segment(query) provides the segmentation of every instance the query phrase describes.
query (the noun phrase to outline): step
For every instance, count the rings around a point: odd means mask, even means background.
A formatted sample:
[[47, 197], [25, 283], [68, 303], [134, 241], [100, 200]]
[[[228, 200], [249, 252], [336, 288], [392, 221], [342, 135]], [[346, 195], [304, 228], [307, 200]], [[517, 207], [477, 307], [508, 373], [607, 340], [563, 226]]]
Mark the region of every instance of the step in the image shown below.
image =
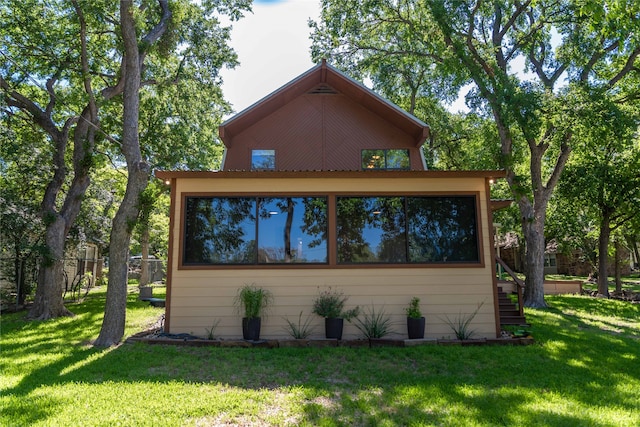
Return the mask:
[[521, 316], [519, 310], [513, 309], [509, 310], [500, 310], [500, 317], [511, 316]]
[[511, 325], [526, 326], [530, 326], [526, 321], [526, 319], [522, 316], [500, 316], [500, 321], [501, 325]]

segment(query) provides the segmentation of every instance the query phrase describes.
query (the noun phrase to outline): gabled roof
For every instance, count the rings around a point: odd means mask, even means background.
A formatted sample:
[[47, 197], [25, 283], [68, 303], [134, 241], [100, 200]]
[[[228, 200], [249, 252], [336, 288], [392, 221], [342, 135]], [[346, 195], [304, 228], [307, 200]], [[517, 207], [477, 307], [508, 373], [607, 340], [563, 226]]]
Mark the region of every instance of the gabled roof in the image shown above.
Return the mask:
[[219, 134], [226, 147], [231, 147], [233, 136], [269, 115], [299, 96], [309, 92], [322, 93], [341, 93], [389, 122], [407, 134], [412, 136], [417, 147], [421, 146], [429, 136], [429, 126], [423, 122], [377, 94], [363, 85], [352, 79], [322, 60], [321, 64], [315, 66], [220, 125]]

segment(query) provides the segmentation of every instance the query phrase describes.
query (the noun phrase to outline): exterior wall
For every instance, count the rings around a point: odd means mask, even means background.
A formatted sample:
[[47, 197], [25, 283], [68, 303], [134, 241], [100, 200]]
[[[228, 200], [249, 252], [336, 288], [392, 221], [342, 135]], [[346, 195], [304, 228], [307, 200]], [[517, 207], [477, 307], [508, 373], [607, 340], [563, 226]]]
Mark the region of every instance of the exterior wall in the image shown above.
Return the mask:
[[296, 98], [266, 117], [235, 136], [226, 153], [224, 170], [251, 170], [251, 149], [276, 149], [276, 170], [354, 170], [361, 170], [361, 149], [408, 149], [412, 170], [423, 170], [422, 158], [413, 138], [382, 118], [341, 94], [306, 94]]
[[[477, 337], [497, 337], [493, 266], [485, 178], [408, 178], [404, 179], [360, 178], [264, 178], [239, 178], [206, 179], [202, 178], [178, 179], [173, 180], [173, 219], [171, 234], [170, 276], [167, 299], [167, 330], [171, 333], [188, 333], [206, 337], [207, 329], [218, 323], [215, 336], [228, 339], [241, 337], [241, 317], [234, 306], [234, 299], [239, 288], [248, 283], [268, 289], [273, 293], [274, 301], [262, 323], [261, 338], [287, 338], [285, 317], [296, 322], [301, 311], [304, 320], [309, 315], [315, 328], [313, 338], [324, 338], [324, 319], [311, 313], [313, 301], [318, 292], [330, 287], [349, 295], [348, 308], [358, 305], [366, 311], [375, 306], [376, 312], [382, 310], [391, 317], [395, 333], [391, 337], [406, 338], [406, 318], [404, 310], [413, 296], [421, 298], [421, 308], [427, 320], [425, 336], [430, 338], [455, 337], [445, 320], [474, 312], [482, 304], [471, 326]], [[478, 194], [478, 220], [482, 262], [478, 266], [464, 267], [454, 265], [420, 266], [291, 266], [284, 268], [276, 266], [181, 268], [178, 264], [182, 231], [180, 218], [183, 193], [200, 194], [212, 193], [285, 195], [290, 194], [393, 194], [418, 193], [447, 195], [465, 193]], [[353, 324], [345, 322], [344, 339], [362, 336]]]

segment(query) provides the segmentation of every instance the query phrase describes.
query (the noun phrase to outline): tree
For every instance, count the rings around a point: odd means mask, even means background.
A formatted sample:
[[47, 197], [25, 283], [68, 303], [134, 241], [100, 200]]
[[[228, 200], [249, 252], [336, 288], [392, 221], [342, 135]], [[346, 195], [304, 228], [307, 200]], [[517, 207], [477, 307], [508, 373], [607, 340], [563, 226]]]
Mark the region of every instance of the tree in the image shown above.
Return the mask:
[[[3, 41], [2, 54], [5, 59], [0, 76], [0, 86], [6, 105], [3, 114], [29, 121], [48, 137], [51, 143], [50, 154], [53, 168], [40, 205], [40, 215], [45, 227], [45, 251], [38, 278], [35, 300], [29, 314], [30, 318], [45, 319], [72, 314], [64, 305], [62, 297], [64, 247], [67, 235], [79, 212], [81, 201], [89, 184], [89, 171], [91, 167], [96, 143], [96, 130], [98, 126], [98, 105], [90, 76], [90, 67], [100, 68], [105, 58], [97, 56], [95, 62], [89, 62], [94, 52], [90, 52], [85, 16], [76, 1], [63, 5], [57, 4], [54, 10], [38, 2], [9, 0], [0, 7], [0, 32]], [[67, 169], [67, 156], [71, 156], [72, 176]], [[94, 35], [95, 46], [99, 45], [99, 35]]]
[[[123, 115], [122, 152], [126, 161], [128, 174], [127, 187], [124, 197], [113, 221], [110, 243], [111, 266], [109, 270], [109, 284], [104, 318], [100, 333], [95, 342], [95, 346], [110, 346], [118, 343], [124, 334], [127, 292], [127, 263], [132, 230], [140, 212], [141, 195], [147, 187], [151, 170], [150, 164], [143, 158], [139, 136], [139, 123], [140, 91], [144, 75], [145, 59], [158, 42], [161, 53], [167, 54], [170, 50], [185, 49], [189, 54], [182, 57], [181, 67], [203, 58], [196, 50], [206, 46], [205, 38], [218, 28], [206, 23], [205, 17], [211, 18], [214, 11], [224, 10], [239, 17], [242, 9], [248, 7], [245, 2], [203, 5], [204, 16], [190, 21], [186, 18], [182, 23], [174, 18], [168, 0], [158, 0], [156, 10], [149, 10], [144, 3], [138, 9], [131, 1], [120, 0], [120, 27], [124, 48], [122, 58], [123, 69], [119, 84], [123, 86]], [[195, 29], [189, 28], [187, 32], [174, 31], [178, 25], [193, 24]], [[208, 53], [204, 58], [220, 61], [221, 56], [216, 51]], [[162, 36], [172, 36], [165, 45], [160, 44]], [[142, 22], [135, 18], [141, 13], [148, 19]], [[188, 13], [198, 9], [186, 8], [185, 15], [195, 18]], [[139, 39], [138, 32], [147, 32]], [[189, 42], [188, 47], [180, 45]], [[222, 57], [223, 64], [228, 58]]]
[[13, 123], [9, 117], [0, 115], [3, 120], [0, 130], [0, 199], [0, 240], [1, 244], [0, 261], [0, 273], [3, 277], [12, 279], [15, 285], [16, 305], [23, 306], [27, 297], [30, 293], [36, 280], [31, 280], [34, 276], [31, 272], [36, 270], [39, 254], [42, 246], [41, 238], [44, 227], [40, 218], [37, 200], [43, 198], [36, 181], [40, 178], [40, 165], [47, 160], [41, 148], [44, 144], [40, 134], [22, 123]]
[[[639, 6], [625, 1], [589, 2], [557, 1], [433, 1], [419, 2], [324, 0], [322, 10], [322, 23], [314, 26], [314, 55], [328, 54], [338, 61], [363, 70], [374, 79], [394, 79], [392, 72], [378, 73], [370, 72], [378, 56], [406, 58], [410, 61], [429, 61], [431, 68], [448, 76], [456, 76], [453, 82], [471, 83], [474, 88], [466, 100], [475, 111], [493, 119], [500, 144], [499, 165], [507, 171], [507, 180], [520, 211], [522, 229], [526, 244], [525, 267], [526, 280], [525, 306], [541, 307], [545, 305], [543, 292], [544, 232], [547, 205], [571, 152], [572, 132], [566, 117], [559, 114], [567, 93], [558, 91], [561, 85], [599, 87], [614, 94], [620, 85], [633, 74], [640, 49], [636, 40]], [[524, 172], [518, 166], [523, 162], [528, 164]]]
[[597, 91], [591, 93], [585, 93], [567, 107], [579, 113], [580, 118], [573, 127], [575, 137], [580, 140], [582, 144], [576, 144], [575, 153], [568, 165], [563, 180], [559, 186], [560, 196], [568, 198], [582, 209], [590, 212], [597, 223], [598, 237], [598, 292], [608, 297], [608, 258], [611, 233], [622, 227], [636, 216], [640, 205], [640, 148], [637, 143], [637, 110], [615, 101], [605, 93]]
[[[62, 256], [67, 236], [77, 216], [90, 179], [89, 171], [96, 163], [97, 154], [106, 155], [116, 163], [137, 157], [119, 138], [122, 133], [122, 103], [127, 63], [123, 61], [123, 46], [117, 9], [113, 2], [20, 2], [11, 0], [0, 5], [0, 30], [4, 62], [0, 74], [0, 87], [4, 99], [3, 117], [19, 117], [31, 121], [49, 139], [53, 161], [45, 162], [54, 164], [40, 210], [47, 229], [46, 240], [47, 255], [42, 270], [32, 316], [42, 318], [69, 314], [62, 302]], [[225, 14], [236, 20], [249, 8], [250, 0], [223, 1], [197, 3], [141, 1], [135, 8], [135, 20], [139, 30], [149, 35], [165, 9], [175, 11], [162, 25], [169, 30], [160, 41], [139, 47], [146, 60], [140, 67], [140, 87], [158, 89], [144, 91], [141, 102], [149, 109], [143, 115], [141, 158], [153, 166], [168, 165], [182, 167], [213, 164], [221, 146], [215, 137], [216, 122], [230, 107], [221, 99], [219, 68], [237, 64], [235, 54], [227, 45], [230, 29], [222, 26], [216, 16]], [[134, 166], [144, 169], [150, 168], [133, 160]], [[129, 196], [127, 203], [136, 197]], [[202, 140], [195, 137], [200, 132]]]

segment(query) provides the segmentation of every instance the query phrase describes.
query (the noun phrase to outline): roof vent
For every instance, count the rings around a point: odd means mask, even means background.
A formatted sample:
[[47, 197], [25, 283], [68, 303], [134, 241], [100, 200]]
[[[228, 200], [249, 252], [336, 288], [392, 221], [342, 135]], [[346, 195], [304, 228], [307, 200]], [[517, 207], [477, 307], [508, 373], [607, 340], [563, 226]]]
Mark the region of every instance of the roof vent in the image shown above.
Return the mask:
[[339, 93], [335, 89], [328, 85], [324, 83], [322, 83], [314, 88], [307, 93], [312, 94], [337, 94]]

